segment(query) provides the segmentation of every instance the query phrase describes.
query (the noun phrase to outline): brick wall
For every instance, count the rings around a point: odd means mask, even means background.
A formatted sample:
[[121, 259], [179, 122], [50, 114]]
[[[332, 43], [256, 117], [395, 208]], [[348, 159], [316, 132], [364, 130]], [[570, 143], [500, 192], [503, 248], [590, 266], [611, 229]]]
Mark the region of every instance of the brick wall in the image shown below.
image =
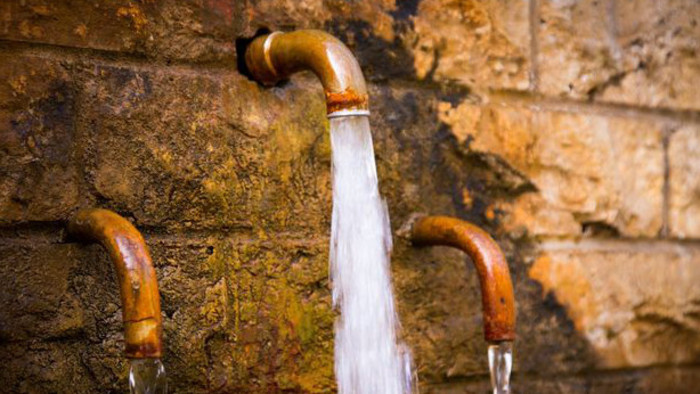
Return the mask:
[[[328, 235], [330, 227], [330, 148], [322, 94], [314, 77], [302, 74], [274, 89], [263, 89], [238, 72], [235, 39], [252, 36], [261, 26], [272, 29], [319, 28], [336, 34], [355, 51], [370, 84], [373, 133], [381, 186], [396, 229], [415, 211], [461, 216], [490, 230], [506, 252], [515, 281], [519, 325], [513, 388], [519, 393], [699, 392], [700, 360], [700, 95], [694, 83], [700, 79], [700, 4], [695, 0], [499, 1], [438, 0], [351, 2], [340, 0], [47, 1], [9, 0], [0, 5], [0, 277], [5, 285], [0, 295], [0, 392], [124, 392], [128, 366], [122, 355], [121, 313], [115, 275], [101, 248], [66, 241], [64, 223], [82, 206], [108, 207], [129, 218], [143, 231], [156, 263], [163, 306], [166, 348], [164, 360], [173, 392], [321, 392], [333, 390], [333, 323], [327, 269]], [[448, 249], [416, 250], [396, 238], [392, 266], [404, 335], [415, 356], [422, 393], [487, 392], [488, 374], [476, 274], [460, 253]]]

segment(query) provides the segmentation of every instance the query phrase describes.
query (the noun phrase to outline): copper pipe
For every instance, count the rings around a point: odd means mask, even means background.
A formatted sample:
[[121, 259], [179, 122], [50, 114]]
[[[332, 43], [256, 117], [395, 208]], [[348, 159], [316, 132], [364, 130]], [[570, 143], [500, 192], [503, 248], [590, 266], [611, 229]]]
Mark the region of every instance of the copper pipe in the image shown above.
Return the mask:
[[275, 32], [258, 37], [252, 41], [245, 51], [246, 66], [256, 80], [267, 86], [271, 86], [297, 72], [303, 70], [312, 70], [320, 80], [324, 88], [327, 106], [328, 117], [359, 115], [368, 115], [368, 94], [362, 71], [351, 51], [338, 39], [324, 32], [316, 30], [299, 30], [287, 33]]
[[456, 218], [441, 216], [425, 216], [415, 220], [410, 231], [410, 239], [415, 246], [450, 246], [460, 249], [469, 255], [477, 270], [480, 282], [484, 320], [484, 332], [486, 340], [490, 342], [512, 341], [515, 337], [515, 317], [514, 294], [508, 266], [503, 253], [498, 245], [487, 232], [472, 224]]
[[162, 323], [160, 303], [156, 274], [145, 242], [139, 231], [126, 219], [111, 211], [103, 209], [86, 209], [78, 212], [68, 226], [69, 235], [79, 241], [100, 243], [108, 252], [117, 272], [120, 289], [125, 337], [125, 355], [130, 358], [159, 358], [162, 354]]

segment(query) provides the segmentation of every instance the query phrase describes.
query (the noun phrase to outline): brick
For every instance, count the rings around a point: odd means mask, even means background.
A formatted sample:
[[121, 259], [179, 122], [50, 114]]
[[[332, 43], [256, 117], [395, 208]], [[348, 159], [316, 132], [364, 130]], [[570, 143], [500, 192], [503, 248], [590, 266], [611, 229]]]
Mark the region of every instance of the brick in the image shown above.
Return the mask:
[[[540, 376], [520, 376], [516, 374], [512, 377], [511, 392], [516, 393], [578, 393], [617, 394], [622, 392], [631, 394], [680, 392], [687, 393], [698, 393], [695, 382], [697, 375], [700, 371], [697, 367], [679, 367], [644, 369], [602, 374], [590, 373], [583, 376], [558, 376], [544, 378]], [[474, 394], [490, 392], [490, 382], [486, 380], [476, 382], [462, 383], [456, 383], [434, 386], [427, 385], [426, 389], [421, 388], [421, 392], [436, 394]]]
[[607, 17], [610, 0], [579, 0], [567, 1], [545, 0], [539, 3], [539, 25], [537, 30], [538, 50], [537, 59], [539, 90], [548, 95], [584, 98], [598, 85], [604, 82], [616, 73], [614, 58], [615, 54], [610, 46], [611, 32]]
[[678, 130], [671, 136], [668, 150], [669, 170], [669, 228], [671, 237], [686, 238], [700, 238], [700, 158], [697, 154], [700, 150], [700, 128], [693, 125], [686, 125]]
[[414, 19], [414, 30], [410, 47], [413, 54], [416, 74], [419, 79], [430, 78], [437, 81], [454, 82], [479, 89], [494, 88], [524, 90], [529, 88], [530, 57], [529, 45], [530, 41], [528, 1], [511, 1], [506, 5], [501, 2], [493, 1], [486, 2], [429, 0], [420, 2], [417, 14]]
[[0, 71], [0, 114], [0, 186], [0, 222], [7, 223], [27, 220], [50, 221], [65, 219], [80, 202], [80, 171], [75, 161], [78, 138], [75, 132], [75, 104], [77, 99], [72, 75], [67, 65], [52, 60], [28, 56], [2, 55]]
[[327, 240], [302, 240], [278, 237], [273, 240], [211, 237], [206, 239], [173, 240], [168, 238], [150, 240], [159, 275], [159, 284], [165, 318], [166, 349], [168, 353], [181, 355], [168, 358], [166, 367], [183, 372], [171, 378], [174, 385], [204, 390], [213, 387], [229, 392], [244, 390], [267, 392], [283, 387], [288, 390], [311, 392], [326, 390], [333, 386], [333, 325], [335, 314], [331, 309], [327, 267]]
[[[88, 166], [96, 194], [115, 210], [132, 212], [138, 223], [157, 226], [204, 228], [236, 227], [284, 231], [294, 228], [328, 228], [330, 213], [330, 167], [324, 103], [317, 85], [309, 86], [310, 79], [278, 90], [268, 91], [240, 76], [227, 77], [226, 82], [204, 76], [153, 71], [137, 71], [119, 67], [97, 66], [94, 77], [85, 86], [85, 123], [94, 135], [94, 161]], [[259, 111], [252, 111], [250, 105], [257, 106]], [[245, 97], [251, 100], [237, 101]]]
[[[127, 384], [126, 375], [128, 368], [124, 359], [120, 367], [120, 373], [124, 375], [123, 384], [119, 386], [110, 384], [107, 380], [100, 382], [86, 378], [91, 371], [85, 367], [85, 359], [81, 357], [81, 352], [87, 352], [90, 348], [89, 344], [71, 340], [28, 343], [24, 342], [13, 342], [0, 344], [0, 361], [3, 365], [0, 375], [3, 384], [2, 391], [9, 393], [52, 392], [99, 392], [103, 390], [123, 391]], [[102, 360], [110, 360], [109, 356], [102, 355]]]
[[700, 27], [697, 22], [700, 18], [700, 8], [695, 0], [680, 0], [660, 2], [649, 0], [624, 1], [615, 0], [614, 20], [616, 32], [616, 44], [621, 55], [617, 75], [608, 83], [596, 89], [595, 100], [642, 106], [700, 110], [700, 94], [694, 82], [700, 79], [700, 61], [698, 55], [700, 44], [697, 39], [700, 34]]
[[627, 236], [656, 236], [660, 230], [662, 223], [663, 159], [662, 129], [664, 124], [628, 118], [531, 110], [524, 108], [511, 108], [495, 106], [477, 106], [466, 102], [458, 106], [441, 104], [439, 108], [441, 120], [451, 127], [452, 133], [464, 142], [470, 152], [495, 155], [504, 159], [508, 165], [525, 176], [538, 191], [523, 194], [498, 206], [504, 215], [502, 219], [507, 231], [518, 232], [518, 228], [524, 229], [534, 236], [564, 236], [581, 235], [582, 227], [592, 223], [602, 223]]
[[228, 61], [235, 65], [234, 40], [243, 27], [242, 3], [231, 3], [214, 0], [202, 0], [184, 3], [175, 1], [141, 2], [118, 0], [97, 3], [83, 0], [75, 2], [36, 0], [29, 1], [11, 0], [0, 6], [3, 21], [0, 37], [4, 39], [73, 47], [145, 54], [150, 57], [195, 61]]
[[396, 35], [395, 28], [394, 12], [397, 6], [393, 0], [379, 0], [371, 2], [330, 2], [318, 0], [305, 0], [301, 1], [289, 0], [261, 0], [247, 4], [246, 12], [251, 16], [251, 24], [255, 27], [266, 27], [272, 29], [289, 30], [288, 26], [294, 26], [295, 29], [320, 29], [324, 31], [324, 27], [332, 29], [337, 25], [352, 21], [362, 25], [377, 38], [389, 42], [393, 41]]
[[540, 91], [548, 95], [591, 99], [597, 101], [641, 106], [692, 109], [700, 109], [700, 97], [692, 82], [700, 77], [700, 64], [697, 59], [699, 27], [696, 21], [700, 15], [700, 10], [694, 0], [681, 0], [660, 3], [648, 0], [629, 1], [609, 0], [602, 1], [584, 0], [565, 2], [549, 0], [541, 2], [540, 13], [538, 67]]
[[77, 298], [69, 290], [69, 279], [72, 271], [80, 263], [71, 246], [46, 244], [35, 247], [21, 244], [12, 246], [3, 244], [0, 248], [0, 254], [7, 260], [5, 264], [0, 265], [0, 279], [5, 285], [5, 289], [0, 296], [0, 337], [5, 341], [14, 341], [32, 339], [53, 339], [71, 336], [83, 329], [85, 318]]
[[700, 354], [700, 325], [697, 320], [700, 292], [696, 284], [700, 278], [700, 249], [690, 246], [686, 247], [660, 242], [649, 244], [598, 243], [591, 241], [584, 243], [544, 245], [541, 253], [529, 270], [529, 276], [543, 285], [543, 295], [551, 294], [565, 307], [577, 330], [587, 338], [597, 354], [599, 366], [606, 368], [637, 367], [659, 364], [676, 364], [696, 360]]

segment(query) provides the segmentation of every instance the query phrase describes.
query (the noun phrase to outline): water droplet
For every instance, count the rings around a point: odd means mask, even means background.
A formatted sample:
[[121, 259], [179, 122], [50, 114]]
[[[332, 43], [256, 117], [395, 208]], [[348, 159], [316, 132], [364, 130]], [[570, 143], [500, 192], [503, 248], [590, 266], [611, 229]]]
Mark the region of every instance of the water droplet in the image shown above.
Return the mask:
[[167, 381], [164, 367], [160, 359], [152, 359], [132, 359], [129, 378], [130, 394], [167, 394]]

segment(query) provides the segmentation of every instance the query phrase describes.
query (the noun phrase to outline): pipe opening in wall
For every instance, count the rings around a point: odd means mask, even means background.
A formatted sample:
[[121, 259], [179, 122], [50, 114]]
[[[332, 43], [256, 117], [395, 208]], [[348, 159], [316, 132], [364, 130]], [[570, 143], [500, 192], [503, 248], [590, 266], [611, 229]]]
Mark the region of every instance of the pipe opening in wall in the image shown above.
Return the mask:
[[250, 43], [258, 37], [264, 35], [271, 33], [271, 30], [265, 27], [263, 27], [258, 29], [254, 35], [250, 37], [240, 37], [235, 40], [235, 44], [237, 59], [237, 68], [238, 72], [245, 76], [249, 79], [258, 83], [261, 83], [255, 79], [248, 67], [245, 60], [245, 53]]

